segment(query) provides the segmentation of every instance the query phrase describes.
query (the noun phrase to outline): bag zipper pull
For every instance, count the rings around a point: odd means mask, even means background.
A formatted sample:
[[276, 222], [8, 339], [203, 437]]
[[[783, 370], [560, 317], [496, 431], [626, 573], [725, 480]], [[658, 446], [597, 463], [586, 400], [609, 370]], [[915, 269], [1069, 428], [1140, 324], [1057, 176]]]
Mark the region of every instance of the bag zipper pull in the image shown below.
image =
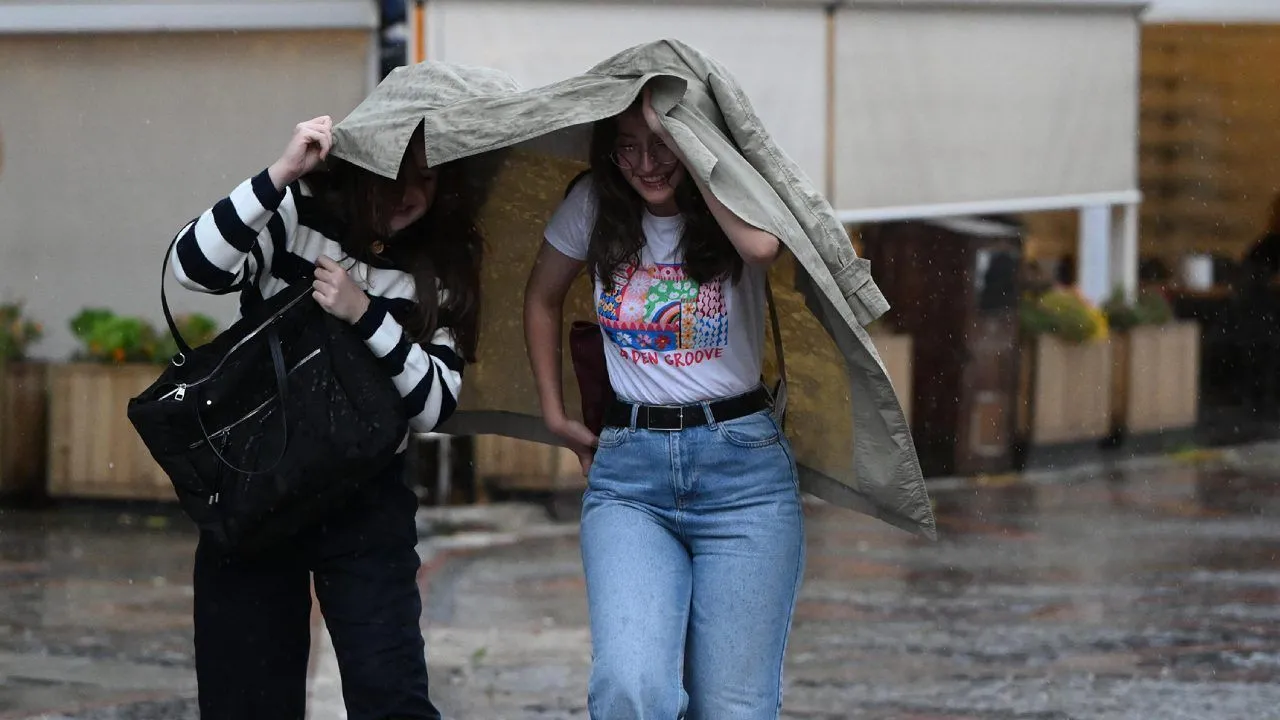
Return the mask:
[[186, 384], [179, 384], [174, 394], [174, 400], [181, 401], [185, 399], [186, 389]]

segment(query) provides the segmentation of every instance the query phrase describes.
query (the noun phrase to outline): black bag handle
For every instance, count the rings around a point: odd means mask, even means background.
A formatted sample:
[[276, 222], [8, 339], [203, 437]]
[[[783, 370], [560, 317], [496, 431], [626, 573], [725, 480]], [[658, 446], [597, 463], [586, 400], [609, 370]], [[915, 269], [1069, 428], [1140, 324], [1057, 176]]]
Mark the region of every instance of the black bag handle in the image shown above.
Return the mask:
[[788, 399], [788, 384], [782, 335], [773, 292], [769, 279], [766, 274], [765, 287], [768, 314], [769, 313], [774, 344], [775, 355], [779, 377], [778, 381], [772, 393], [773, 407], [780, 424], [785, 424], [785, 416]]
[[[176, 367], [185, 364], [186, 356], [192, 349], [182, 336], [177, 327], [167, 299], [166, 284], [170, 259], [178, 242], [185, 233], [180, 233], [174, 237], [164, 255], [160, 288], [162, 310], [168, 327], [180, 351], [171, 361]], [[243, 290], [249, 283], [249, 278], [245, 277], [228, 288], [209, 291], [214, 295], [225, 295]], [[257, 270], [253, 279], [254, 284], [260, 284], [264, 262], [258, 262]], [[192, 221], [192, 226], [198, 221]]]
[[[287, 451], [289, 443], [289, 427], [286, 415], [288, 392], [287, 373], [278, 331], [272, 321], [267, 331], [267, 340], [276, 377], [282, 429], [284, 438], [278, 455], [267, 468], [254, 470], [240, 468], [230, 462], [219, 452], [208, 431], [199, 410], [199, 403], [193, 401], [192, 408], [202, 435], [209, 448], [223, 465], [235, 472], [246, 475], [257, 475], [269, 473], [281, 463]], [[179, 352], [171, 361], [177, 367], [185, 365], [186, 357], [192, 350], [178, 329], [167, 300], [166, 283], [170, 258], [183, 234], [179, 233], [173, 240], [164, 255], [160, 288], [162, 309], [165, 319]], [[216, 295], [224, 295], [243, 290], [250, 281], [247, 276], [228, 288], [211, 291]], [[265, 264], [261, 258], [255, 258], [257, 265], [253, 280], [256, 286], [260, 283]]]

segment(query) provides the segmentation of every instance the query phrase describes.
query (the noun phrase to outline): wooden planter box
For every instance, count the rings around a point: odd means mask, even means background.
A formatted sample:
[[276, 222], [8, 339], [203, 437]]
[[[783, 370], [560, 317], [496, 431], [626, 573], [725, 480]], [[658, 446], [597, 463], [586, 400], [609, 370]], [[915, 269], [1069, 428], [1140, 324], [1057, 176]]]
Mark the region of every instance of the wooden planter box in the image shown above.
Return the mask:
[[41, 363], [23, 362], [0, 365], [0, 428], [0, 496], [9, 499], [29, 499], [42, 495], [45, 486], [47, 449], [47, 365]]
[[1051, 336], [1039, 336], [1024, 350], [1022, 366], [1022, 388], [1023, 410], [1020, 414], [1020, 434], [1030, 446], [1063, 445], [1102, 440], [1111, 432], [1111, 396], [1112, 360], [1110, 341], [1076, 344], [1071, 344]]
[[1111, 410], [1113, 430], [1129, 435], [1139, 435], [1191, 429], [1197, 421], [1200, 367], [1200, 326], [1194, 322], [1175, 322], [1164, 325], [1139, 327], [1115, 336], [1113, 343], [1112, 405]]
[[477, 485], [509, 492], [555, 493], [585, 489], [586, 485], [577, 456], [566, 448], [493, 435], [479, 435], [474, 438], [474, 466]]
[[913, 354], [914, 348], [911, 335], [902, 334], [884, 334], [874, 333], [872, 337], [876, 349], [880, 356], [908, 422], [910, 424], [913, 401], [912, 387], [913, 375]]
[[175, 500], [169, 479], [154, 461], [127, 418], [127, 402], [154, 382], [162, 370], [160, 366], [145, 364], [127, 365], [66, 364], [51, 366], [49, 372], [49, 456], [48, 489], [52, 497], [142, 500]]

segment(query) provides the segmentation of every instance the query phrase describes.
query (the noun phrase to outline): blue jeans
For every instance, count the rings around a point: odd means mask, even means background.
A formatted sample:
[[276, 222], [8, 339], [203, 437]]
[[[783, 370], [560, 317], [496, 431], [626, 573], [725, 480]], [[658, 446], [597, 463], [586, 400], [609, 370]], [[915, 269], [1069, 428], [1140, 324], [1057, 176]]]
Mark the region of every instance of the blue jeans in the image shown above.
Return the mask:
[[596, 720], [652, 719], [657, 720], [774, 720], [780, 713], [783, 657], [804, 564], [803, 519], [794, 462], [789, 445], [770, 413], [764, 412], [723, 423], [670, 432], [608, 427], [602, 433], [583, 503], [581, 542], [590, 612], [593, 664], [589, 690], [589, 714]]

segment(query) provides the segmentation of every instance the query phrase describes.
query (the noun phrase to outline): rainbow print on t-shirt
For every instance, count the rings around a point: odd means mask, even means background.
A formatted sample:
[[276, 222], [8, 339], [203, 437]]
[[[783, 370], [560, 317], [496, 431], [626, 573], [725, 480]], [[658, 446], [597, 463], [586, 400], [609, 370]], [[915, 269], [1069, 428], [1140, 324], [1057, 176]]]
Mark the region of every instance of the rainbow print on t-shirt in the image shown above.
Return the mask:
[[657, 264], [644, 266], [628, 265], [613, 276], [613, 290], [599, 295], [597, 310], [601, 325], [614, 344], [621, 348], [662, 352], [726, 347], [728, 340], [728, 320], [721, 281], [700, 284], [686, 276], [683, 264]]

